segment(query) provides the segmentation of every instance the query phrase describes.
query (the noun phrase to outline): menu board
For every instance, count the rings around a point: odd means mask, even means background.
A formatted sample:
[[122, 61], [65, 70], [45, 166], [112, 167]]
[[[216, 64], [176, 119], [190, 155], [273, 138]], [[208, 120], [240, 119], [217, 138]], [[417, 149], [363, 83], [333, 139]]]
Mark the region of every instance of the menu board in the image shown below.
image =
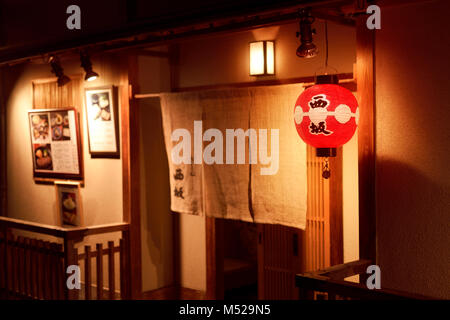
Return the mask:
[[88, 129], [89, 149], [91, 157], [118, 158], [120, 157], [118, 132], [118, 124], [116, 110], [115, 91], [113, 86], [107, 86], [109, 87], [89, 88], [85, 89], [86, 99], [86, 112]]
[[76, 110], [72, 108], [64, 109], [51, 109], [33, 110], [28, 112], [34, 176], [36, 177], [51, 178], [82, 179], [81, 154], [78, 119]]

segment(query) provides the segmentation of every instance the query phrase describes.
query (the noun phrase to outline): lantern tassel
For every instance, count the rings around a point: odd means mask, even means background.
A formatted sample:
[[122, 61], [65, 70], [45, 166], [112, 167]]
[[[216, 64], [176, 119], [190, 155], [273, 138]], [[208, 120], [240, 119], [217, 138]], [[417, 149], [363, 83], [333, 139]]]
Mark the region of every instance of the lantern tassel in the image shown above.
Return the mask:
[[324, 163], [324, 165], [322, 169], [322, 177], [325, 179], [329, 179], [330, 175], [331, 175], [329, 167], [329, 159], [330, 158], [326, 157]]

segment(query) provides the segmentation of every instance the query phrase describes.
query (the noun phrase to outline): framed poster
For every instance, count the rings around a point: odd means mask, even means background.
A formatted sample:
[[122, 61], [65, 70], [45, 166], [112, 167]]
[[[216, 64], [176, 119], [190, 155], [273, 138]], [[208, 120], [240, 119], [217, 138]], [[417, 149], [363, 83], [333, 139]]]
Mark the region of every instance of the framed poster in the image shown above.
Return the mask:
[[73, 226], [78, 227], [83, 225], [82, 204], [80, 192], [80, 182], [75, 182], [55, 181], [57, 208], [58, 217], [61, 226]]
[[77, 111], [73, 108], [65, 108], [63, 109], [35, 109], [28, 111], [28, 117], [30, 132], [33, 167], [33, 174], [35, 178], [77, 179], [82, 181], [83, 177], [81, 156], [80, 135]]
[[120, 158], [117, 111], [115, 88], [112, 86], [105, 87], [89, 88], [85, 89], [87, 123], [89, 146], [89, 150], [92, 158]]

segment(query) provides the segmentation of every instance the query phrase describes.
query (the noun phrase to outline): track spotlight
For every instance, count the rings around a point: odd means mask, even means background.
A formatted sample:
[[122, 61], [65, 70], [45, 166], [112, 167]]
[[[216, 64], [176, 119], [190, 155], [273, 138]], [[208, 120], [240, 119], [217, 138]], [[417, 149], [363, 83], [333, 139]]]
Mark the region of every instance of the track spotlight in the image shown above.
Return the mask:
[[296, 55], [303, 58], [310, 58], [315, 57], [318, 53], [317, 47], [313, 44], [313, 40], [312, 35], [316, 31], [311, 28], [313, 22], [314, 22], [315, 18], [311, 16], [310, 11], [306, 9], [300, 9], [300, 32], [297, 32], [297, 37], [300, 36], [301, 45], [297, 48]]
[[52, 69], [52, 73], [54, 73], [57, 77], [57, 83], [60, 88], [72, 80], [69, 77], [64, 74], [63, 69], [60, 64], [59, 60], [56, 56], [52, 55], [49, 59], [49, 63], [50, 63]]
[[94, 72], [92, 69], [92, 64], [89, 57], [87, 53], [81, 52], [80, 54], [81, 66], [85, 71], [86, 72], [85, 79], [87, 81], [92, 81], [98, 78], [99, 77], [98, 73]]

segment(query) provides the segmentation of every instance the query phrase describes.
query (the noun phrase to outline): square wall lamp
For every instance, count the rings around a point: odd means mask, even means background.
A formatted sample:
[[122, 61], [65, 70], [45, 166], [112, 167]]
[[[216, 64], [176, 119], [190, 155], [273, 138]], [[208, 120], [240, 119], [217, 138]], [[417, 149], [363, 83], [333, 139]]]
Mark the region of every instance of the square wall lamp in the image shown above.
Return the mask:
[[255, 76], [274, 75], [274, 41], [257, 41], [249, 43], [250, 57], [250, 75]]

